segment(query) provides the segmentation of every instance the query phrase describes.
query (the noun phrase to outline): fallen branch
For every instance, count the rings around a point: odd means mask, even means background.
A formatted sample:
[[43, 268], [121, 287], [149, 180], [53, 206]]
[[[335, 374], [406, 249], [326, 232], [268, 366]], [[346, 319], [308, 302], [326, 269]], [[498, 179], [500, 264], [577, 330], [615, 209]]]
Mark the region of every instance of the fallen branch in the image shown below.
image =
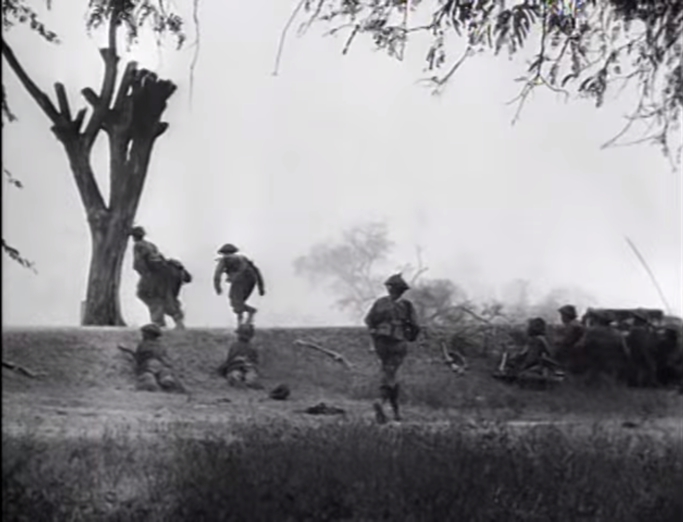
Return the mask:
[[127, 354], [135, 358], [135, 352], [134, 350], [124, 346], [120, 345], [117, 345], [118, 349]]
[[345, 357], [337, 352], [327, 349], [315, 343], [309, 341], [299, 340], [295, 340], [294, 344], [301, 346], [307, 347], [315, 350], [327, 355], [337, 362], [344, 364], [351, 371], [352, 366]]
[[[458, 374], [462, 375], [465, 371], [466, 367], [466, 363], [465, 359], [461, 354], [457, 353], [452, 353], [448, 351], [444, 342], [440, 343], [444, 360], [444, 361], [449, 368]], [[461, 360], [456, 361], [454, 355]]]
[[24, 375], [31, 378], [38, 378], [42, 376], [46, 376], [48, 374], [44, 372], [34, 372], [24, 367], [8, 361], [2, 361], [2, 367], [15, 371]]

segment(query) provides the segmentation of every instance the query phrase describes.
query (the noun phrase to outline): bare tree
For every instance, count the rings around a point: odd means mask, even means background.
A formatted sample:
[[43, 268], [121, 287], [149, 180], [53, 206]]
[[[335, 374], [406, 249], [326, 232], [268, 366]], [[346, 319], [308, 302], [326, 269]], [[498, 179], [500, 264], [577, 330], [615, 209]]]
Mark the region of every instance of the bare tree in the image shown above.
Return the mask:
[[313, 246], [308, 254], [297, 258], [294, 262], [295, 273], [307, 277], [312, 284], [327, 283], [329, 288], [337, 297], [336, 303], [339, 308], [348, 312], [353, 319], [357, 320], [363, 317], [371, 303], [382, 291], [382, 284], [387, 274], [381, 274], [376, 270], [387, 260], [394, 243], [390, 240], [387, 224], [378, 222], [372, 222], [353, 227], [343, 232], [340, 240], [336, 242], [328, 241]]
[[[81, 108], [73, 115], [64, 84], [56, 82], [54, 88], [57, 104], [37, 85], [5, 39], [5, 32], [16, 23], [37, 23], [23, 0], [3, 0], [3, 29], [2, 56], [21, 84], [50, 120], [52, 131], [64, 148], [86, 215], [91, 235], [92, 248], [83, 325], [125, 325], [120, 311], [119, 288], [124, 255], [145, 182], [155, 141], [168, 129], [168, 123], [160, 121], [168, 100], [177, 88], [172, 82], [160, 79], [151, 71], [139, 68], [136, 62], [129, 62], [120, 76], [117, 36], [122, 29], [130, 45], [137, 40], [139, 30], [147, 26], [159, 36], [170, 34], [176, 36], [179, 47], [184, 39], [181, 19], [169, 9], [166, 0], [89, 0], [86, 30], [106, 27], [108, 47], [99, 50], [105, 67], [100, 92], [86, 86], [81, 92], [91, 109]], [[109, 140], [109, 202], [104, 200], [91, 165], [93, 144], [102, 130]], [[3, 112], [6, 106], [3, 88]]]

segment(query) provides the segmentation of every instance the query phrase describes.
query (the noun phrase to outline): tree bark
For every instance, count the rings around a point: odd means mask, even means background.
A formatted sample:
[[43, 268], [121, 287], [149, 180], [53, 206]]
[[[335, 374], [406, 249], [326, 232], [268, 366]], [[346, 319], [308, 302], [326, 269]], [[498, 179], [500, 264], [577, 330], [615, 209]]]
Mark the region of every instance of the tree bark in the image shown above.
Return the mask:
[[91, 259], [88, 277], [85, 309], [82, 321], [82, 326], [125, 326], [121, 311], [119, 292], [123, 261], [128, 242], [129, 230], [132, 217], [108, 214], [97, 222], [90, 222], [92, 249]]

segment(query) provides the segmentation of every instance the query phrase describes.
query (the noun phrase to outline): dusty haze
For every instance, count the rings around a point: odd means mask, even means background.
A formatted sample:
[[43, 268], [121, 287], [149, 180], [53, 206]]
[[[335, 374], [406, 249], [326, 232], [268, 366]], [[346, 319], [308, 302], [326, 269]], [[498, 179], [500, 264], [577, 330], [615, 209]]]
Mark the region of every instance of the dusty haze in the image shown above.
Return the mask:
[[[196, 279], [182, 291], [189, 326], [221, 326], [233, 321], [225, 298], [214, 295], [211, 282], [216, 248], [229, 240], [253, 257], [265, 275], [268, 295], [254, 300], [261, 326], [337, 325], [349, 322], [321, 287], [313, 291], [305, 280], [294, 276], [292, 261], [316, 242], [337, 236], [344, 228], [370, 220], [387, 220], [396, 245], [395, 266], [414, 261], [414, 247], [420, 244], [431, 277], [450, 278], [476, 297], [501, 296], [508, 281], [528, 278], [540, 294], [554, 287], [582, 288], [605, 306], [663, 306], [653, 286], [623, 238], [628, 235], [645, 255], [677, 315], [683, 312], [681, 175], [651, 146], [599, 150], [599, 146], [621, 129], [622, 118], [635, 99], [629, 94], [597, 111], [587, 100], [566, 104], [549, 93], [538, 93], [528, 102], [517, 126], [510, 127], [515, 107], [504, 105], [520, 88], [512, 81], [525, 67], [518, 62], [483, 57], [467, 62], [440, 98], [414, 82], [421, 76], [423, 49], [415, 46], [403, 64], [389, 59], [359, 38], [346, 58], [341, 55], [343, 39], [319, 38], [315, 32], [303, 38], [289, 37], [278, 78], [271, 75], [280, 32], [294, 4], [274, 2], [200, 2], [201, 46], [195, 73], [192, 106], [189, 97], [189, 68], [194, 48], [173, 51], [171, 41], [162, 53], [146, 40], [129, 55], [179, 85], [164, 117], [172, 126], [157, 143], [137, 219], [164, 254], [181, 259]], [[76, 325], [84, 292], [91, 245], [84, 214], [62, 147], [50, 132], [48, 121], [6, 66], [2, 66], [10, 104], [19, 121], [3, 128], [3, 165], [25, 184], [24, 190], [3, 190], [3, 237], [37, 265], [38, 276], [3, 258], [3, 325]], [[82, 25], [86, 2], [59, 2], [46, 19], [64, 43], [54, 47], [21, 29], [6, 35], [32, 77], [53, 97], [53, 82], [65, 82], [73, 110], [86, 104], [78, 92], [85, 86], [100, 87], [102, 65], [97, 49], [101, 35], [88, 39]], [[134, 295], [136, 280], [129, 246], [122, 281], [123, 316], [131, 324], [142, 324], [149, 316]], [[93, 162], [107, 196], [106, 141], [101, 135]], [[194, 28], [188, 22], [189, 44], [194, 40]]]

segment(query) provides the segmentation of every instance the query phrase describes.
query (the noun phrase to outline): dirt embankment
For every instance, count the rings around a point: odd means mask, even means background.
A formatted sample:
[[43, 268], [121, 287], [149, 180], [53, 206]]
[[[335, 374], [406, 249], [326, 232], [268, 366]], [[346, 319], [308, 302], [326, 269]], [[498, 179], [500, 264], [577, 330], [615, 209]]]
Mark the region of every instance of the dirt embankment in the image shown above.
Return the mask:
[[[283, 422], [310, 423], [331, 422], [334, 417], [318, 417], [302, 414], [303, 409], [323, 401], [347, 410], [345, 418], [372, 419], [369, 401], [376, 393], [378, 367], [365, 332], [359, 328], [299, 329], [259, 329], [253, 343], [261, 350], [261, 371], [266, 391], [232, 390], [215, 371], [224, 358], [234, 335], [224, 329], [193, 329], [183, 332], [168, 331], [164, 337], [178, 374], [190, 392], [188, 396], [135, 391], [132, 363], [129, 356], [116, 348], [118, 344], [134, 348], [139, 339], [138, 330], [115, 328], [75, 328], [71, 329], [8, 329], [3, 332], [2, 359], [46, 375], [33, 379], [3, 367], [3, 431], [8, 433], [28, 430], [45, 435], [99, 435], [108, 430], [131, 430], [149, 434], [172, 425], [174, 430], [194, 434], [210, 432], [223, 433], [234, 422]], [[516, 422], [516, 427], [528, 427], [540, 421], [583, 423], [597, 419], [619, 425], [630, 418], [634, 429], [675, 431], [683, 414], [681, 398], [663, 391], [618, 390], [594, 395], [567, 387], [550, 392], [535, 392], [516, 389], [489, 378], [495, 360], [472, 360], [467, 375], [458, 378], [439, 361], [439, 351], [413, 348], [402, 370], [407, 424], [422, 423], [437, 426], [453, 422], [464, 423]], [[353, 366], [352, 371], [320, 353], [294, 343], [298, 339], [313, 341], [344, 355]], [[292, 389], [291, 398], [285, 402], [267, 399], [267, 390], [283, 382]]]

